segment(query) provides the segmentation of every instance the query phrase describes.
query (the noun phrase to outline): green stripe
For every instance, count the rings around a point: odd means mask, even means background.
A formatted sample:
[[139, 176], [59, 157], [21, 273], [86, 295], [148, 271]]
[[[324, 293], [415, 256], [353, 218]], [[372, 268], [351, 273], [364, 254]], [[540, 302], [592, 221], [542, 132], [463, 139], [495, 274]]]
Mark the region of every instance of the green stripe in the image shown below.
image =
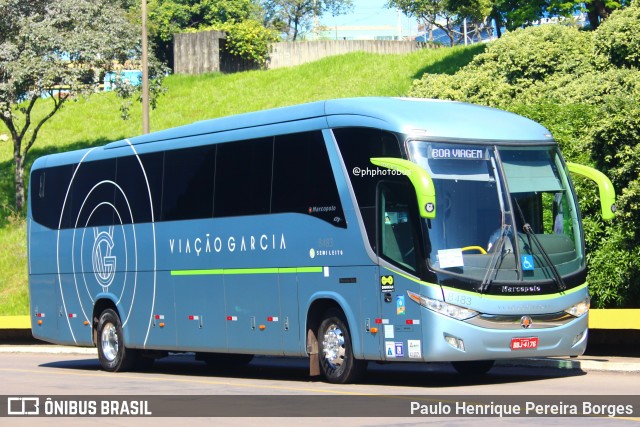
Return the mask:
[[192, 270], [171, 270], [171, 276], [186, 276], [209, 275], [237, 275], [260, 274], [284, 274], [307, 273], [323, 273], [323, 267], [293, 267], [291, 268], [272, 268], [240, 269], [214, 269]]

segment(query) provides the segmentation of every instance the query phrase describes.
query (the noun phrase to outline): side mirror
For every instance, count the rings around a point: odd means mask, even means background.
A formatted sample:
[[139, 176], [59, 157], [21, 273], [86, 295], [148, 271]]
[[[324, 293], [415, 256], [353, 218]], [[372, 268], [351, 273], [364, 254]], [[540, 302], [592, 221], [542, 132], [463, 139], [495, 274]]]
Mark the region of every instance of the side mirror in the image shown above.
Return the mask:
[[433, 181], [426, 171], [417, 164], [405, 159], [393, 158], [370, 158], [371, 164], [395, 171], [399, 174], [407, 176], [410, 180], [414, 188], [417, 197], [419, 213], [422, 218], [433, 219], [436, 217], [436, 204], [435, 189]]
[[593, 168], [575, 163], [567, 162], [567, 166], [570, 172], [583, 176], [592, 180], [598, 185], [602, 214], [602, 218], [605, 220], [612, 220], [617, 209], [615, 203], [615, 190], [609, 178], [601, 172]]

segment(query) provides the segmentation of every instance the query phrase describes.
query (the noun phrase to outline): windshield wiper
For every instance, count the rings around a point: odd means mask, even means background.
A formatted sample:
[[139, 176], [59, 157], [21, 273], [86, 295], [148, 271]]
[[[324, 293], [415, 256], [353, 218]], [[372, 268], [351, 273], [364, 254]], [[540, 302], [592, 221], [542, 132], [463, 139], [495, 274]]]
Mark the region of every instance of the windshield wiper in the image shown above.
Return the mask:
[[494, 251], [485, 275], [480, 287], [480, 293], [488, 292], [494, 279], [497, 274], [498, 268], [498, 264], [501, 263], [506, 254], [503, 254], [503, 249], [508, 232], [511, 226], [507, 224], [503, 224], [501, 228], [499, 239], [494, 246]]
[[519, 204], [515, 196], [513, 199], [517, 208], [523, 223], [523, 229], [529, 238], [530, 242], [533, 242], [538, 249], [540, 254], [548, 266], [552, 273], [554, 277], [557, 288], [559, 292], [566, 290], [566, 286], [557, 268], [550, 258], [547, 252], [541, 243], [536, 236], [530, 224], [526, 221]]

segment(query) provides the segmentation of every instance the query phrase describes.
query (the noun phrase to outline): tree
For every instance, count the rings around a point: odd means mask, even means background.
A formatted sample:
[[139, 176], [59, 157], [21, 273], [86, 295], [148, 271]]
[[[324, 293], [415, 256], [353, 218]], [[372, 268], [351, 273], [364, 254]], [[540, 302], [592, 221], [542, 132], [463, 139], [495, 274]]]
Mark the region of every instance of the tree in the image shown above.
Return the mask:
[[17, 211], [23, 211], [25, 203], [25, 183], [24, 178], [25, 158], [35, 143], [42, 126], [62, 108], [65, 103], [78, 96], [88, 95], [98, 90], [102, 73], [113, 69], [116, 64], [122, 64], [139, 52], [140, 41], [137, 29], [130, 24], [120, 6], [95, 0], [0, 0], [0, 119], [6, 128], [13, 145], [15, 193], [15, 206]]
[[594, 29], [598, 28], [601, 22], [607, 19], [613, 11], [629, 4], [631, 2], [623, 0], [621, 1], [611, 0], [592, 0], [583, 2], [587, 10], [587, 14], [591, 28]]
[[430, 25], [439, 28], [448, 36], [451, 46], [455, 45], [456, 36], [459, 32], [457, 29], [461, 24], [467, 18], [476, 23], [482, 22], [489, 16], [492, 6], [491, 0], [388, 0], [387, 5], [388, 8], [397, 8], [405, 14], [409, 16], [413, 16], [426, 22]]
[[293, 41], [297, 40], [300, 34], [310, 28], [311, 24], [311, 20], [315, 17], [320, 17], [326, 13], [331, 13], [333, 17], [344, 14], [353, 9], [353, 4], [352, 0], [267, 0], [262, 3], [266, 11], [265, 16], [268, 25], [281, 31], [286, 34], [287, 39]]
[[150, 35], [156, 47], [156, 56], [171, 67], [173, 60], [173, 35], [188, 30], [196, 30], [202, 28], [208, 28], [227, 23], [239, 23], [249, 19], [260, 20], [264, 13], [258, 0], [150, 0], [148, 4]]
[[507, 30], [511, 31], [517, 28], [530, 26], [535, 21], [546, 15], [551, 16], [570, 17], [576, 12], [586, 10], [591, 29], [596, 29], [602, 21], [608, 18], [613, 11], [628, 5], [630, 1], [626, 0], [619, 1], [615, 0], [591, 0], [587, 1], [573, 0], [533, 0], [525, 2], [518, 0], [492, 0], [493, 6], [490, 17], [495, 20], [498, 36], [502, 33], [500, 29], [503, 25]]
[[498, 37], [502, 36], [500, 28], [504, 26], [509, 32], [519, 28], [531, 26], [534, 22], [539, 20], [545, 16], [553, 16], [569, 18], [576, 12], [582, 9], [583, 2], [559, 0], [533, 0], [525, 2], [518, 0], [493, 0], [493, 7], [491, 13], [491, 17], [496, 23]]

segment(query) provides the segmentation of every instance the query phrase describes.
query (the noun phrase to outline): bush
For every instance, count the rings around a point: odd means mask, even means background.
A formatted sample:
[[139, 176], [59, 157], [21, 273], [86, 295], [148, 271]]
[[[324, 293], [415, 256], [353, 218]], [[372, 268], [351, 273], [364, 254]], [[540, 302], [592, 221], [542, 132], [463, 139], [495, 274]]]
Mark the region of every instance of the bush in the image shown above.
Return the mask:
[[640, 307], [640, 231], [636, 228], [640, 221], [640, 64], [640, 6], [636, 3], [630, 7], [615, 13], [594, 32], [590, 33], [567, 27], [552, 25], [516, 30], [494, 42], [468, 65], [453, 75], [425, 75], [413, 85], [409, 96], [458, 100], [502, 108], [536, 120], [548, 128], [569, 160], [594, 166], [609, 176], [617, 191], [618, 214], [612, 223], [604, 224], [601, 218], [597, 189], [590, 181], [579, 178], [574, 180], [584, 221], [589, 270], [588, 278], [595, 307]]
[[264, 68], [269, 58], [269, 53], [270, 45], [280, 39], [279, 35], [276, 31], [266, 28], [256, 21], [252, 20], [246, 20], [239, 22], [233, 22], [219, 23], [212, 26], [203, 26], [196, 29], [190, 29], [189, 32], [209, 31], [210, 30], [222, 31], [226, 33], [226, 39], [224, 45], [224, 51], [244, 61], [254, 64], [261, 68]]
[[640, 21], [640, 3], [636, 0], [631, 6], [625, 9], [615, 11], [608, 20], [604, 21], [598, 29], [595, 35], [594, 42], [594, 63], [600, 68], [606, 68], [611, 65], [617, 67], [636, 68], [640, 68], [640, 26], [638, 25]]
[[279, 40], [279, 35], [273, 30], [264, 27], [256, 21], [250, 20], [237, 23], [228, 22], [222, 25], [221, 29], [227, 33], [225, 48], [227, 52], [244, 60], [256, 63], [261, 67], [265, 66], [268, 59], [270, 45]]
[[524, 91], [537, 87], [555, 75], [579, 74], [585, 71], [591, 51], [591, 35], [570, 27], [551, 25], [545, 25], [510, 32], [491, 44], [484, 53], [477, 55], [471, 63], [452, 76], [432, 75], [427, 74], [414, 84], [410, 96], [420, 97], [463, 100], [499, 107], [510, 105], [515, 98], [520, 98]]

